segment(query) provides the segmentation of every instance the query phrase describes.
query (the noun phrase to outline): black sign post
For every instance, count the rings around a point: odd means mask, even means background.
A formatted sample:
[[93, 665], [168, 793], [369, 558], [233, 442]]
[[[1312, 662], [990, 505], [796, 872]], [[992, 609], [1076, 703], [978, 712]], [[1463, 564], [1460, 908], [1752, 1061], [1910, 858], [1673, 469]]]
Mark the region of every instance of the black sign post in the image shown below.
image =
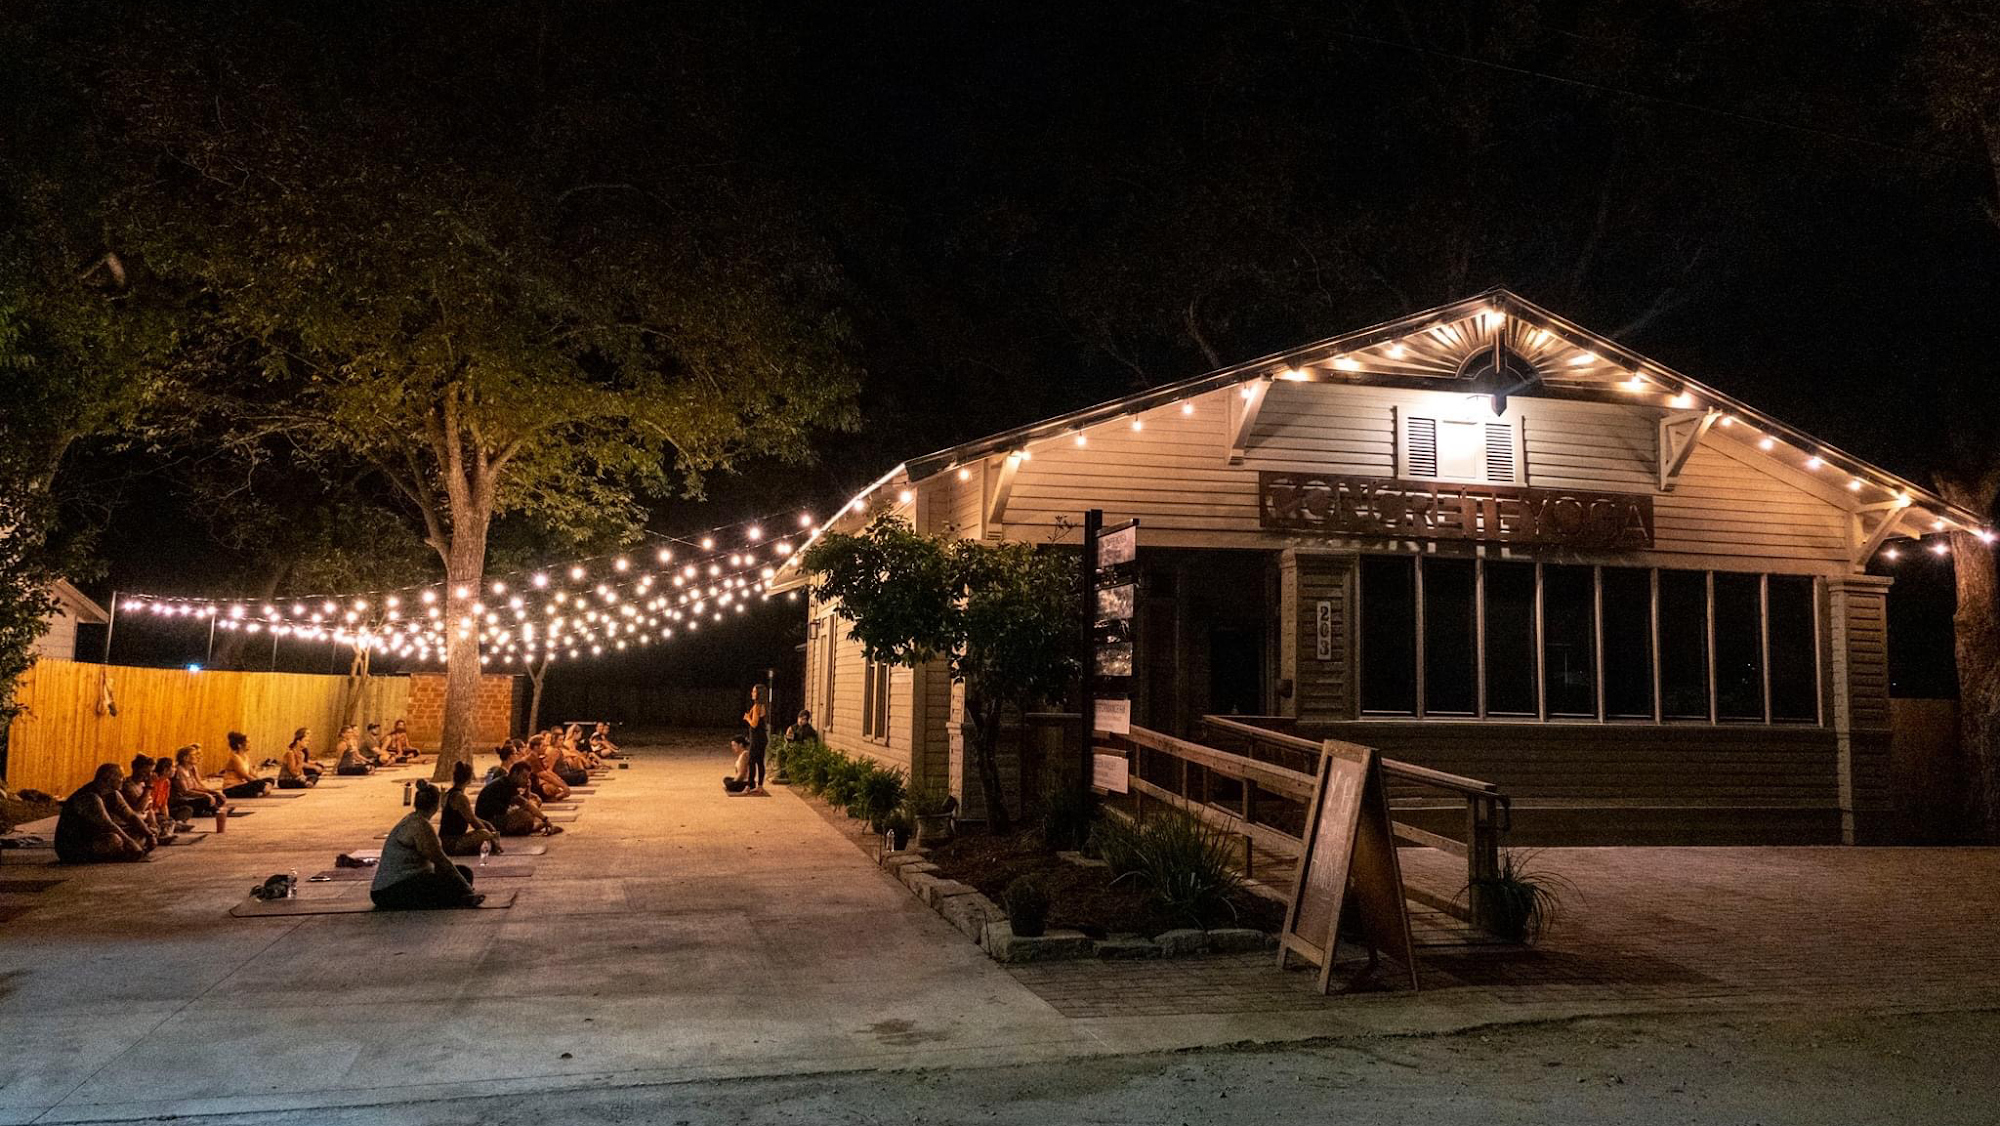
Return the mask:
[[1077, 764], [1077, 782], [1087, 806], [1093, 774], [1095, 738], [1096, 656], [1095, 639], [1098, 538], [1102, 528], [1103, 514], [1100, 509], [1090, 509], [1084, 515], [1079, 583], [1080, 610], [1079, 617], [1083, 658], [1079, 696], [1080, 756]]
[[[1106, 529], [1100, 509], [1085, 513], [1081, 585], [1084, 602], [1081, 617], [1086, 657], [1080, 704], [1082, 786], [1088, 794], [1096, 774], [1095, 733], [1100, 730], [1119, 735], [1129, 730], [1131, 717], [1131, 685], [1136, 672], [1136, 619], [1137, 596], [1136, 539], [1138, 521], [1133, 520]], [[1123, 781], [1108, 783], [1122, 793]]]

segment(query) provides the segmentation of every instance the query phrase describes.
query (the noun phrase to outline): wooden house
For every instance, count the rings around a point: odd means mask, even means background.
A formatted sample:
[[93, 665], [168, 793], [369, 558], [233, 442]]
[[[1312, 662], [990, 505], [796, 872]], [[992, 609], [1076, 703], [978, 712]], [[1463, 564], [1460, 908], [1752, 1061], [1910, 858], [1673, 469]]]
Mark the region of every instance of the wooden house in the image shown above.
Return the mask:
[[[1140, 523], [1134, 723], [1186, 735], [1204, 713], [1281, 717], [1303, 733], [1352, 739], [1404, 760], [1498, 782], [1514, 799], [1516, 824], [1539, 825], [1546, 840], [1854, 842], [1879, 834], [1888, 808], [1887, 579], [1865, 573], [1871, 555], [1948, 531], [1991, 535], [1977, 514], [1499, 289], [1480, 296], [914, 459], [888, 472], [825, 526], [850, 531], [885, 509], [924, 529], [978, 539], [1077, 544], [1084, 511]], [[954, 687], [942, 667], [886, 668], [865, 662], [827, 606], [810, 601], [805, 697], [831, 744], [908, 767], [915, 777], [977, 788], [961, 760]], [[788, 567], [776, 589], [806, 582]]]
[[48, 627], [36, 644], [35, 651], [37, 658], [65, 660], [77, 659], [77, 628], [80, 624], [105, 625], [109, 620], [106, 610], [65, 580], [57, 579], [49, 591], [55, 602], [55, 608], [45, 619]]

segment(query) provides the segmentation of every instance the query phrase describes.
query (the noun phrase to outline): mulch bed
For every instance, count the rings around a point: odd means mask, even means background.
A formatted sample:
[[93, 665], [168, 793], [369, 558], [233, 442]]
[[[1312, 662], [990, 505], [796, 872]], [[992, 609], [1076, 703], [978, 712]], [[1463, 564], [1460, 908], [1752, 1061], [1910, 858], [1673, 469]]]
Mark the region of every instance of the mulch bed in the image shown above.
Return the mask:
[[[1168, 930], [1196, 925], [1192, 920], [1169, 913], [1157, 905], [1135, 877], [1113, 886], [1111, 872], [1105, 867], [1077, 865], [1063, 860], [1044, 847], [1038, 829], [1004, 836], [965, 834], [950, 844], [928, 850], [928, 860], [938, 866], [940, 875], [969, 884], [1004, 908], [1004, 890], [1016, 878], [1030, 874], [1040, 879], [1050, 896], [1049, 927], [1076, 930], [1100, 939], [1110, 934], [1135, 933], [1150, 936]], [[1244, 926], [1274, 932], [1282, 925], [1284, 908], [1268, 900], [1239, 891], [1231, 900], [1237, 915], [1201, 920], [1206, 926]]]

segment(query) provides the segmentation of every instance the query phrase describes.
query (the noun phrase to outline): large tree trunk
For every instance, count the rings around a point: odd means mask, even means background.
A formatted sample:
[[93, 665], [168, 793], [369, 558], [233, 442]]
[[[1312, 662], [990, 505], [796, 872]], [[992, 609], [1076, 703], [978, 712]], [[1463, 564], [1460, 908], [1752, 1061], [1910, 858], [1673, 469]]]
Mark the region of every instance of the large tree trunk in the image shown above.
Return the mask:
[[538, 663], [530, 663], [526, 666], [531, 683], [531, 704], [527, 724], [527, 731], [530, 736], [539, 729], [539, 715], [548, 664], [546, 653]]
[[454, 513], [451, 549], [446, 556], [446, 691], [442, 734], [434, 779], [448, 782], [453, 765], [459, 761], [471, 762], [475, 749], [473, 743], [476, 707], [482, 673], [479, 636], [483, 624], [472, 608], [481, 596], [488, 515], [486, 513]]
[[351, 661], [346, 689], [349, 695], [345, 711], [346, 723], [360, 726], [363, 721], [362, 715], [364, 700], [369, 681], [372, 650], [356, 644]]
[[[1961, 756], [1969, 772], [1967, 791], [1972, 819], [1988, 841], [2000, 840], [2000, 575], [1996, 575], [1995, 547], [1970, 533], [1951, 533], [1957, 601], [1955, 616], [1955, 654], [1958, 674]], [[1950, 501], [1983, 514], [1991, 514], [2000, 485], [2000, 468], [1973, 479], [1940, 475], [1941, 492]]]

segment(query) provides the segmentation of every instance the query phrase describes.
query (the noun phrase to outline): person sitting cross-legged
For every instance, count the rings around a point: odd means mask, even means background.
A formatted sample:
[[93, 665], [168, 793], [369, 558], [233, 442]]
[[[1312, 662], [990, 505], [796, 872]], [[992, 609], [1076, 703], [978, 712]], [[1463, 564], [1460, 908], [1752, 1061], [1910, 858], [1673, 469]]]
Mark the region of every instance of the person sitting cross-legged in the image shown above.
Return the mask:
[[784, 732], [785, 739], [790, 742], [804, 742], [817, 741], [820, 737], [812, 722], [812, 715], [809, 709], [801, 709], [794, 724]]
[[371, 765], [377, 767], [391, 764], [389, 757], [383, 749], [383, 736], [380, 723], [371, 721], [365, 725], [360, 740], [359, 748], [361, 757]]
[[396, 719], [385, 743], [384, 750], [385, 757], [396, 763], [414, 761], [418, 756], [418, 752], [412, 747], [405, 719]]
[[552, 835], [563, 832], [562, 827], [553, 825], [543, 812], [533, 793], [533, 769], [530, 764], [517, 758], [505, 776], [487, 783], [478, 795], [474, 808], [476, 819], [493, 826], [503, 836], [523, 836], [541, 833]]
[[203, 779], [198, 757], [200, 744], [188, 744], [175, 751], [172, 781], [172, 800], [175, 805], [185, 805], [194, 815], [211, 816], [227, 806], [227, 799], [222, 791], [209, 787]]
[[158, 843], [164, 843], [174, 835], [173, 823], [164, 808], [155, 811], [153, 796], [155, 780], [155, 760], [148, 756], [142, 754], [133, 756], [130, 772], [120, 785], [120, 796]]
[[597, 722], [589, 739], [590, 750], [601, 759], [614, 759], [622, 757], [621, 750], [610, 737], [609, 722]]
[[115, 763], [103, 763], [96, 769], [92, 781], [77, 789], [62, 803], [54, 836], [54, 849], [59, 861], [70, 864], [144, 860], [157, 841], [134, 810], [125, 801], [120, 791], [124, 775]]
[[500, 834], [494, 825], [477, 816], [468, 788], [474, 772], [469, 761], [458, 761], [453, 768], [452, 786], [444, 795], [439, 833], [445, 851], [452, 856], [478, 855], [482, 844], [489, 845], [492, 854], [503, 852], [498, 839]]
[[430, 823], [440, 806], [439, 790], [427, 783], [420, 783], [413, 800], [413, 810], [399, 821], [386, 837], [369, 894], [378, 910], [417, 910], [478, 907], [485, 897], [473, 891], [471, 868], [455, 864], [444, 851], [436, 828]]
[[525, 756], [532, 769], [532, 791], [540, 801], [561, 801], [570, 796], [570, 787], [551, 767], [550, 740], [538, 736], [530, 739]]
[[279, 789], [304, 789], [316, 784], [320, 775], [319, 769], [308, 761], [306, 747], [306, 729], [300, 728], [280, 759], [277, 785]]
[[222, 772], [224, 784], [222, 792], [224, 796], [233, 799], [262, 797], [274, 783], [274, 779], [262, 775], [250, 762], [247, 737], [243, 732], [231, 731], [227, 736], [230, 757]]
[[749, 739], [744, 735], [733, 736], [730, 742], [731, 749], [735, 755], [732, 773], [724, 777], [723, 783], [726, 791], [733, 794], [751, 791], [752, 751]]
[[362, 755], [356, 727], [350, 724], [341, 728], [336, 745], [338, 757], [335, 773], [341, 776], [360, 776], [372, 773], [375, 767]]

